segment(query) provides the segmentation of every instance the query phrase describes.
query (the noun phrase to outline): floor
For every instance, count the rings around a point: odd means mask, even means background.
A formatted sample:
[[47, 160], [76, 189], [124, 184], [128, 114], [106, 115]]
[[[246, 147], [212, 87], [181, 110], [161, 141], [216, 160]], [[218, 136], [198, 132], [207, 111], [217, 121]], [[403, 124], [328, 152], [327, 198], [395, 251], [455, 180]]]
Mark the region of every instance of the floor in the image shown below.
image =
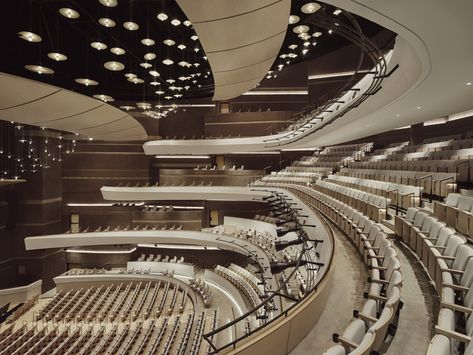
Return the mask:
[[352, 319], [352, 313], [354, 309], [360, 309], [364, 302], [362, 295], [365, 290], [366, 280], [368, 275], [363, 262], [357, 251], [353, 245], [338, 229], [334, 228], [335, 244], [335, 267], [333, 284], [330, 297], [325, 309], [316, 325], [307, 336], [290, 354], [293, 355], [315, 355], [322, 354], [325, 350], [333, 345], [332, 338], [332, 333], [337, 332], [342, 332]]
[[[334, 282], [330, 297], [325, 309], [316, 325], [302, 342], [289, 354], [294, 355], [321, 355], [328, 348], [334, 345], [332, 341], [332, 332], [342, 333], [352, 319], [352, 310], [361, 308], [365, 301], [362, 296], [364, 291], [368, 288], [366, 281], [367, 271], [361, 258], [353, 245], [338, 229], [333, 227], [336, 244]], [[401, 299], [404, 304], [400, 314], [397, 332], [386, 353], [390, 355], [410, 355], [425, 354], [436, 320], [436, 314], [438, 314], [438, 298], [422, 266], [410, 251], [400, 243], [395, 242], [401, 260], [404, 279]]]

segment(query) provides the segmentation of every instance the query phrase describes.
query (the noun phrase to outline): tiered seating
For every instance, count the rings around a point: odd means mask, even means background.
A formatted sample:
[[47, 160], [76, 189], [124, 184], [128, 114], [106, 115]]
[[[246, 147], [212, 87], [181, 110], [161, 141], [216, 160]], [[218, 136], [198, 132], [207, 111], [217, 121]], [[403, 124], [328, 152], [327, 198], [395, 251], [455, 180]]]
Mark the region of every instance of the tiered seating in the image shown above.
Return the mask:
[[402, 240], [420, 259], [432, 280], [439, 295], [441, 308], [438, 318], [438, 323], [435, 329], [436, 334], [432, 339], [426, 354], [433, 355], [452, 355], [461, 353], [468, 354], [473, 353], [472, 330], [470, 318], [473, 307], [472, 299], [473, 291], [472, 283], [473, 279], [473, 248], [467, 244], [465, 236], [457, 232], [436, 217], [420, 209], [412, 208], [407, 211], [405, 218], [396, 217], [396, 233]]
[[295, 161], [292, 165], [294, 167], [308, 167], [329, 168], [336, 172], [342, 166], [346, 165], [350, 162], [359, 160], [369, 152], [373, 148], [373, 143], [361, 143], [359, 144], [355, 144], [335, 146], [327, 147], [319, 152], [315, 152], [313, 156], [308, 156], [302, 157], [299, 161]]
[[39, 295], [37, 295], [28, 300], [17, 309], [13, 312], [13, 313], [7, 320], [8, 323], [14, 322], [30, 309], [37, 303]]
[[307, 185], [323, 177], [319, 173], [305, 172], [280, 171], [278, 171], [280, 172], [271, 172], [271, 174], [267, 175], [256, 181], [251, 184], [254, 186], [264, 186], [279, 182], [284, 183], [289, 183], [301, 185]]
[[390, 199], [393, 206], [400, 207], [406, 209], [410, 207], [415, 207], [420, 205], [421, 199], [421, 188], [413, 186], [393, 183], [387, 183], [379, 181], [345, 176], [331, 175], [326, 180], [340, 185], [349, 187], [360, 190]]
[[365, 214], [377, 222], [380, 222], [386, 218], [387, 209], [391, 203], [390, 199], [368, 193], [363, 191], [342, 186], [325, 181], [319, 181], [314, 185], [314, 189], [326, 195], [331, 196]]
[[141, 254], [137, 261], [156, 262], [163, 262], [176, 263], [180, 263], [180, 264], [184, 263], [184, 257], [177, 258], [177, 256], [175, 256], [171, 258], [168, 256], [163, 257], [159, 254], [149, 254], [147, 257], [145, 254]]
[[[455, 188], [456, 181], [465, 182], [470, 181], [471, 183], [473, 178], [471, 165], [469, 162], [473, 156], [473, 138], [458, 139], [462, 136], [456, 135], [454, 136], [436, 138], [432, 140], [426, 141], [422, 144], [413, 146], [407, 145], [403, 145], [396, 148], [390, 148], [375, 150], [371, 156], [362, 157], [361, 161], [350, 164], [350, 168], [384, 169], [391, 170], [401, 170], [422, 171], [434, 173], [454, 173], [455, 177], [447, 176], [443, 178], [435, 175], [435, 179], [439, 179], [450, 184], [449, 188]], [[436, 194], [440, 193], [437, 189]]]
[[422, 189], [423, 193], [431, 195], [435, 195], [441, 197], [446, 197], [448, 194], [456, 189], [457, 173], [437, 172], [419, 171], [397, 170], [375, 169], [365, 169], [341, 168], [340, 175], [364, 179], [369, 179], [383, 181], [398, 184], [417, 186]]
[[447, 197], [444, 203], [435, 201], [433, 207], [434, 215], [441, 221], [463, 234], [473, 238], [473, 196], [467, 196], [455, 193], [451, 193]]
[[[130, 230], [134, 231], [147, 230], [182, 230], [183, 225], [178, 224], [174, 224], [169, 226], [166, 224], [160, 228], [157, 224], [151, 227], [147, 224], [143, 226], [139, 224], [133, 227], [129, 225], [122, 227], [119, 225], [114, 227], [112, 226], [103, 227], [99, 227], [94, 230], [92, 230], [88, 227], [84, 229], [79, 229], [78, 231], [74, 231], [71, 229], [65, 232], [66, 234], [71, 233], [76, 233], [74, 234], [81, 233], [98, 232], [121, 231], [128, 231]], [[96, 272], [102, 272], [100, 269]]]
[[252, 307], [258, 306], [261, 301], [258, 293], [251, 285], [247, 280], [235, 272], [227, 268], [220, 265], [216, 265], [215, 272], [231, 282], [233, 284], [245, 295], [247, 299], [250, 303]]
[[206, 284], [204, 280], [198, 279], [190, 279], [189, 283], [192, 289], [196, 291], [201, 297], [205, 306], [206, 307], [210, 307], [212, 300], [212, 293], [210, 287]]
[[400, 268], [401, 263], [396, 250], [380, 226], [367, 215], [340, 201], [321, 192], [307, 188], [302, 192], [298, 190], [292, 189], [296, 194], [312, 207], [321, 211], [343, 230], [357, 247], [371, 273], [368, 280], [370, 284], [369, 291], [364, 295], [367, 300], [361, 311], [354, 311], [355, 318], [348, 326], [342, 335], [335, 334], [334, 339], [338, 344], [327, 350], [324, 354], [330, 355], [349, 354], [369, 354], [373, 351], [380, 351], [384, 346], [388, 333], [389, 326], [396, 321], [397, 316], [403, 278]]

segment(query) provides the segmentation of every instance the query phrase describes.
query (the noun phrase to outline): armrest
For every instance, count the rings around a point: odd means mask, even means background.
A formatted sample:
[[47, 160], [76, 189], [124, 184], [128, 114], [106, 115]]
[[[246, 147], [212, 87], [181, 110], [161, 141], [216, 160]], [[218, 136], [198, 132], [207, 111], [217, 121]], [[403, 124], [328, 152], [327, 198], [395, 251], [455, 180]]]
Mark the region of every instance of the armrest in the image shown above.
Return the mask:
[[430, 247], [432, 248], [444, 250], [446, 249], [446, 246], [437, 246], [434, 245]]
[[388, 270], [387, 269], [387, 267], [377, 266], [370, 266], [371, 269], [379, 270], [384, 271]]
[[375, 256], [371, 255], [366, 256], [370, 259], [376, 259], [380, 260], [384, 259], [384, 256], [374, 255]]
[[346, 347], [348, 347], [354, 349], [358, 347], [360, 345], [356, 343], [343, 337], [344, 336], [339, 336], [337, 340], [343, 345]]
[[441, 307], [447, 308], [456, 311], [464, 313], [471, 314], [473, 311], [471, 308], [466, 307], [459, 305], [443, 302], [440, 303]]
[[443, 272], [446, 271], [444, 272], [449, 272], [454, 274], [463, 275], [464, 273], [464, 271], [463, 270], [459, 270], [447, 268], [441, 268], [442, 273]]
[[437, 259], [450, 260], [455, 260], [455, 257], [451, 256], [445, 256], [441, 255], [443, 256], [436, 256]]
[[464, 343], [468, 343], [471, 341], [471, 337], [460, 333], [455, 331], [442, 328], [437, 325], [436, 324], [435, 329], [436, 334], [440, 334]]
[[372, 283], [385, 284], [389, 284], [389, 281], [385, 280], [377, 279], [370, 279], [369, 281]]
[[378, 319], [374, 317], [366, 315], [362, 313], [358, 313], [358, 317], [362, 319], [363, 320], [367, 321], [376, 322]]
[[380, 296], [369, 294], [366, 296], [370, 299], [381, 301], [386, 301], [389, 299], [386, 297]]
[[458, 291], [468, 292], [470, 288], [462, 286], [453, 284], [446, 283], [442, 283], [442, 287], [446, 287], [451, 288]]

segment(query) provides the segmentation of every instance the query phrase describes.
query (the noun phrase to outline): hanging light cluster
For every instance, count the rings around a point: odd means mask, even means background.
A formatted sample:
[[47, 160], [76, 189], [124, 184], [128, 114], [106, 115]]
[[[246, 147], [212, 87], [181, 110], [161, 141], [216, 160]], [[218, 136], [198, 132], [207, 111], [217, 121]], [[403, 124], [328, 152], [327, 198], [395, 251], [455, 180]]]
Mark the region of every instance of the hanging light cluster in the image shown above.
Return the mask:
[[75, 151], [79, 139], [84, 139], [84, 137], [45, 129], [12, 122], [0, 121], [0, 179], [12, 179], [16, 180], [49, 168], [55, 164], [62, 161], [64, 154], [68, 154]]

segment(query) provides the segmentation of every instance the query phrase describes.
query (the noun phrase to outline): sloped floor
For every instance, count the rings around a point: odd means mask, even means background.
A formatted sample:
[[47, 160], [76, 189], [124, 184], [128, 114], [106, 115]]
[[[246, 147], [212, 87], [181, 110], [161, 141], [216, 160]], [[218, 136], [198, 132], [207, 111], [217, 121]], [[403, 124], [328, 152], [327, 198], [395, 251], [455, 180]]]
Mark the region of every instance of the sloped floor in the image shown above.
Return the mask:
[[[332, 333], [342, 333], [352, 319], [352, 313], [354, 309], [361, 309], [365, 301], [362, 296], [364, 291], [368, 289], [366, 279], [368, 275], [367, 270], [358, 252], [353, 245], [336, 227], [332, 225], [336, 244], [334, 266], [335, 264], [334, 280], [329, 300], [317, 324], [306, 337], [290, 354], [295, 355], [321, 355], [325, 350], [333, 345], [332, 338]], [[400, 314], [397, 332], [385, 354], [391, 355], [418, 355], [425, 354], [432, 335], [439, 307], [438, 297], [422, 266], [409, 250], [399, 243], [395, 242], [401, 260], [404, 279], [401, 301], [405, 304]]]

